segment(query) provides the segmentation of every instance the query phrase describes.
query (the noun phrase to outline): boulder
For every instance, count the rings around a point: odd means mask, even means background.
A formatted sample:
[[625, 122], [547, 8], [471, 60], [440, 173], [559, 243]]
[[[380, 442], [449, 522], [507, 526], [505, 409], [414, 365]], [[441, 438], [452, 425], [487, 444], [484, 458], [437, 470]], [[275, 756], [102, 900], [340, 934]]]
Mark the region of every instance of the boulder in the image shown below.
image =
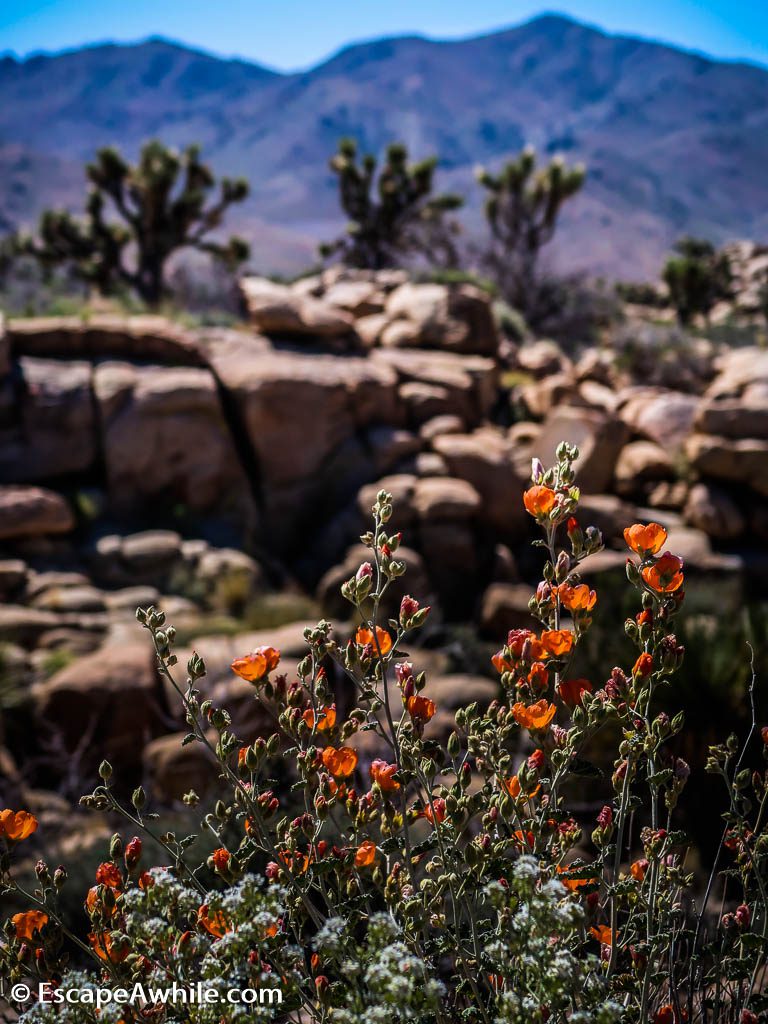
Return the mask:
[[258, 331], [268, 335], [293, 335], [331, 338], [352, 334], [354, 329], [354, 319], [348, 312], [306, 294], [294, 291], [290, 287], [259, 277], [247, 277], [240, 280], [239, 285], [244, 298], [250, 321]]
[[[445, 512], [451, 514], [451, 518], [429, 517], [419, 525], [420, 547], [439, 601], [447, 616], [454, 620], [468, 619], [473, 614], [479, 578], [478, 546], [473, 524], [467, 519], [462, 520], [457, 517], [455, 503], [446, 501], [444, 507]], [[445, 478], [426, 478], [422, 483], [443, 483]], [[409, 592], [415, 595], [420, 594], [414, 587]], [[468, 501], [463, 509], [469, 514]]]
[[5, 485], [0, 487], [0, 541], [23, 538], [30, 538], [67, 533], [73, 529], [75, 524], [74, 517], [68, 504], [61, 496], [49, 490], [38, 487]]
[[464, 433], [464, 425], [460, 417], [453, 414], [444, 414], [436, 416], [422, 424], [419, 433], [421, 438], [425, 441], [431, 442], [443, 435]]
[[216, 382], [209, 369], [142, 366], [106, 361], [95, 368], [94, 385], [102, 428], [102, 446], [110, 500], [117, 510], [128, 512], [144, 507], [147, 501], [167, 501], [173, 504], [182, 503], [192, 510], [230, 516], [241, 524], [253, 516], [253, 499], [221, 406]]
[[34, 607], [49, 611], [74, 613], [81, 612], [101, 612], [105, 610], [106, 606], [103, 592], [89, 585], [75, 585], [77, 586], [50, 587], [42, 591], [33, 601]]
[[18, 605], [4, 604], [0, 606], [0, 643], [7, 644], [17, 644], [30, 647], [38, 644], [42, 636], [48, 631], [56, 628], [60, 623], [60, 618], [53, 612], [36, 609]]
[[543, 419], [555, 408], [568, 403], [572, 404], [577, 394], [577, 387], [571, 374], [565, 373], [558, 373], [542, 380], [522, 385], [519, 389], [519, 396], [529, 415], [538, 419]]
[[739, 399], [704, 399], [699, 407], [695, 422], [696, 430], [702, 433], [722, 436], [735, 439], [742, 438], [756, 438], [768, 441], [768, 405], [764, 396], [756, 396], [749, 402], [744, 396]]
[[436, 415], [446, 412], [460, 416], [469, 425], [477, 424], [488, 416], [498, 398], [499, 371], [495, 361], [484, 357], [460, 355], [447, 352], [382, 348], [371, 351], [369, 362], [376, 366], [385, 366], [396, 373], [399, 382], [417, 382], [444, 388], [450, 395], [450, 407], [431, 414]]
[[[158, 737], [147, 744], [143, 752], [143, 764], [149, 790], [156, 801], [167, 804], [179, 801], [191, 789], [202, 798], [215, 787], [218, 771], [216, 759], [209, 749], [200, 741], [181, 746], [186, 733], [181, 732]], [[217, 741], [213, 737], [212, 746]]]
[[22, 559], [1, 559], [0, 564], [0, 600], [5, 601], [19, 594], [25, 588], [29, 570], [27, 565]]
[[406, 283], [392, 292], [387, 299], [386, 312], [391, 321], [381, 334], [381, 344], [386, 347], [413, 347], [436, 348], [464, 354], [495, 355], [498, 349], [498, 338], [489, 299], [486, 293], [471, 285], [448, 286], [428, 283], [424, 284]]
[[638, 514], [635, 507], [613, 494], [592, 494], [588, 493], [581, 496], [577, 519], [584, 530], [589, 526], [595, 526], [603, 535], [605, 541], [618, 540], [623, 543], [623, 530], [638, 520]]
[[435, 452], [421, 452], [416, 457], [414, 461], [414, 468], [416, 473], [419, 477], [440, 476], [450, 476], [451, 474], [444, 458]]
[[674, 467], [668, 452], [658, 444], [650, 441], [633, 441], [623, 447], [616, 464], [614, 477], [617, 491], [622, 495], [630, 495], [637, 492], [642, 486], [650, 481], [670, 479], [674, 477]]
[[373, 465], [377, 474], [385, 474], [391, 472], [397, 464], [410, 457], [417, 454], [422, 448], [422, 440], [420, 436], [406, 429], [386, 426], [376, 426], [365, 433], [365, 446], [371, 450]]
[[479, 620], [479, 627], [482, 635], [502, 645], [509, 631], [515, 629], [538, 629], [538, 625], [530, 613], [529, 604], [532, 595], [530, 585], [523, 583], [514, 583], [496, 582], [489, 585], [482, 598]]
[[104, 756], [127, 773], [140, 769], [142, 748], [160, 729], [163, 718], [162, 694], [151, 644], [147, 642], [107, 644], [91, 654], [81, 657], [46, 681], [33, 687], [34, 711], [39, 734], [47, 743], [58, 746], [62, 757], [79, 758], [82, 771], [92, 770]]
[[19, 368], [23, 384], [8, 427], [0, 427], [0, 478], [19, 482], [43, 480], [93, 470], [97, 453], [97, 432], [91, 383], [92, 369], [89, 363], [78, 361], [52, 360], [26, 357], [19, 360]]
[[563, 407], [554, 409], [547, 418], [537, 439], [535, 455], [546, 465], [554, 464], [556, 447], [564, 440], [579, 447], [580, 456], [575, 465], [577, 482], [583, 493], [598, 493], [607, 491], [612, 481], [618, 457], [627, 438], [627, 428], [621, 421], [597, 410]]
[[86, 320], [75, 317], [43, 317], [15, 319], [8, 322], [8, 334], [11, 347], [15, 356], [55, 357], [69, 360], [73, 358], [146, 360], [166, 365], [187, 366], [202, 366], [203, 361], [197, 347], [197, 338], [179, 324], [161, 316], [146, 314], [131, 316], [115, 314], [94, 314]]
[[481, 506], [481, 498], [476, 489], [465, 480], [442, 477], [430, 477], [416, 481], [412, 500], [414, 509], [420, 520], [429, 522], [446, 521], [466, 521], [476, 516]]
[[264, 531], [277, 552], [288, 548], [295, 553], [297, 532], [303, 530], [311, 516], [317, 517], [321, 510], [334, 511], [346, 504], [373, 474], [370, 460], [359, 439], [361, 433], [377, 425], [403, 426], [403, 415], [396, 398], [397, 375], [394, 369], [371, 358], [279, 350], [262, 340], [229, 331], [213, 333], [207, 340], [207, 351], [217, 376], [228, 392], [259, 475]]
[[429, 676], [422, 694], [435, 702], [439, 708], [453, 712], [474, 702], [484, 709], [499, 695], [499, 685], [491, 679], [482, 676], [465, 674]]
[[342, 280], [334, 283], [324, 291], [322, 298], [325, 303], [346, 311], [356, 318], [365, 317], [374, 314], [379, 314], [383, 311], [386, 299], [384, 292], [379, 289], [374, 281], [356, 280]]
[[409, 381], [400, 385], [398, 389], [398, 397], [405, 409], [408, 422], [412, 423], [414, 427], [420, 429], [423, 424], [437, 418], [443, 418], [450, 414], [450, 410], [454, 408], [452, 396], [448, 388], [437, 384], [431, 384], [415, 381]]
[[520, 369], [530, 374], [538, 380], [557, 374], [569, 375], [573, 379], [573, 365], [571, 361], [554, 341], [540, 340], [529, 344], [522, 345], [517, 353], [517, 362]]
[[747, 485], [762, 495], [768, 496], [768, 440], [756, 439], [729, 439], [707, 434], [694, 433], [687, 441], [685, 451], [692, 466], [704, 477]]
[[470, 434], [444, 434], [433, 439], [434, 450], [443, 457], [452, 475], [470, 483], [480, 496], [481, 502], [478, 514], [479, 521], [502, 535], [519, 535], [525, 532], [527, 525], [526, 515], [520, 499], [525, 488], [525, 480], [518, 474], [511, 456], [511, 445], [500, 431], [487, 427]]
[[639, 387], [626, 390], [620, 397], [621, 405], [619, 416], [632, 433], [658, 444], [671, 454], [680, 450], [693, 427], [700, 400], [694, 395], [656, 387]]
[[418, 478], [412, 473], [401, 473], [384, 477], [374, 483], [364, 486], [360, 491], [357, 498], [357, 506], [367, 526], [370, 519], [372, 507], [375, 503], [377, 494], [381, 490], [386, 491], [392, 495], [393, 511], [392, 523], [400, 530], [414, 521], [413, 497]]
[[746, 526], [745, 517], [733, 499], [723, 490], [710, 484], [700, 482], [691, 487], [683, 512], [686, 524], [702, 531], [717, 541], [726, 541], [735, 539], [744, 533]]

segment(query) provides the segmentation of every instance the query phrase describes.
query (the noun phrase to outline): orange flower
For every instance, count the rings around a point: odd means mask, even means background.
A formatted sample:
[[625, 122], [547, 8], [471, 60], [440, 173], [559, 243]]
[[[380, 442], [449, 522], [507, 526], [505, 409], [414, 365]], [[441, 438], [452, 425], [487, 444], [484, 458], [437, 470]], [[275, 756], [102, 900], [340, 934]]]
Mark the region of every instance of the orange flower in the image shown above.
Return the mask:
[[[109, 901], [109, 905], [101, 900], [101, 895], [98, 886], [92, 886], [88, 891], [85, 903], [86, 909], [90, 915], [97, 909], [107, 916], [112, 917], [118, 913], [118, 907], [114, 901]], [[141, 880], [139, 884], [141, 888]]]
[[649, 675], [653, 669], [653, 660], [651, 654], [646, 652], [639, 655], [632, 669], [632, 675], [643, 678]]
[[9, 809], [5, 809], [0, 812], [0, 836], [15, 841], [21, 841], [26, 839], [38, 829], [38, 820], [30, 813], [23, 810], [15, 812]]
[[574, 636], [570, 630], [563, 629], [543, 631], [541, 635], [541, 643], [545, 651], [552, 656], [558, 656], [569, 653], [573, 646]]
[[358, 761], [358, 756], [354, 749], [347, 747], [335, 748], [332, 746], [327, 746], [323, 751], [321, 756], [323, 764], [333, 776], [345, 778], [351, 775], [354, 771]]
[[376, 643], [374, 643], [374, 636], [372, 631], [365, 627], [358, 628], [355, 637], [355, 642], [360, 646], [371, 645], [376, 653], [385, 656], [392, 648], [392, 639], [390, 634], [385, 630], [377, 626], [376, 629]]
[[646, 525], [636, 524], [624, 530], [624, 538], [628, 547], [642, 558], [657, 554], [667, 539], [667, 532], [664, 527], [657, 523], [653, 522]]
[[553, 718], [556, 712], [555, 705], [543, 699], [529, 706], [519, 702], [515, 703], [511, 709], [514, 719], [522, 726], [530, 730], [538, 730], [546, 728]]
[[44, 926], [48, 923], [49, 918], [47, 914], [42, 911], [36, 910], [31, 910], [14, 915], [11, 919], [11, 922], [15, 928], [16, 938], [25, 941], [33, 942], [35, 938], [35, 933], [39, 934]]
[[[516, 775], [504, 780], [503, 785], [509, 794], [514, 799], [516, 799], [521, 795], [522, 789], [518, 776]], [[531, 793], [526, 794], [527, 798], [531, 798], [537, 795], [540, 789], [538, 784]]]
[[543, 663], [536, 661], [532, 666], [528, 676], [528, 681], [534, 689], [545, 690], [548, 684], [549, 676], [548, 671]]
[[130, 948], [126, 942], [118, 946], [114, 945], [110, 932], [98, 933], [90, 933], [88, 936], [89, 943], [100, 959], [116, 964], [125, 960], [128, 955]]
[[598, 880], [594, 878], [572, 878], [562, 877], [563, 874], [568, 872], [570, 868], [566, 866], [557, 866], [557, 872], [561, 876], [559, 880], [569, 891], [577, 891], [578, 889], [591, 884]]
[[671, 593], [679, 589], [683, 583], [684, 577], [682, 570], [683, 562], [681, 558], [669, 552], [665, 552], [658, 560], [642, 569], [641, 574], [644, 581], [651, 589], [661, 593]]
[[375, 759], [370, 767], [370, 776], [373, 782], [378, 784], [382, 791], [387, 792], [392, 792], [400, 789], [400, 783], [392, 777], [397, 772], [398, 768], [397, 764], [390, 764], [380, 759]]
[[638, 881], [643, 881], [648, 867], [648, 861], [643, 858], [632, 863], [630, 867], [630, 873], [632, 877]]
[[666, 1004], [661, 1006], [654, 1016], [653, 1020], [653, 1024], [675, 1024], [675, 1012], [673, 1006], [670, 1004]]
[[602, 945], [611, 946], [613, 943], [613, 934], [610, 928], [604, 925], [598, 925], [600, 926], [590, 928], [590, 934], [599, 941]]
[[155, 880], [149, 871], [143, 871], [138, 879], [138, 886], [142, 891], [146, 891], [154, 886]]
[[446, 800], [438, 797], [433, 799], [431, 804], [427, 804], [423, 812], [423, 816], [434, 826], [435, 818], [439, 824], [445, 820], [447, 813]]
[[104, 885], [115, 890], [122, 889], [123, 881], [120, 871], [113, 862], [103, 862], [97, 869], [95, 877], [97, 883]]
[[581, 704], [584, 693], [591, 693], [593, 688], [590, 682], [585, 679], [575, 679], [561, 682], [557, 688], [560, 696], [566, 706], [572, 709]]
[[249, 682], [256, 682], [262, 679], [277, 666], [280, 660], [280, 652], [272, 646], [263, 646], [256, 649], [250, 654], [233, 661], [231, 668], [237, 675]]
[[212, 860], [215, 868], [220, 871], [225, 870], [229, 864], [230, 856], [229, 851], [225, 848], [223, 847], [215, 849], [212, 855]]
[[216, 938], [220, 938], [230, 929], [226, 918], [222, 911], [216, 911], [211, 913], [207, 903], [200, 906], [197, 913], [197, 920], [199, 925], [212, 936]]
[[[317, 727], [318, 731], [324, 731], [333, 728], [336, 722], [336, 704], [321, 708], [318, 716]], [[306, 709], [302, 717], [308, 728], [312, 729], [315, 724], [315, 716], [312, 709]]]
[[523, 832], [521, 829], [514, 832], [513, 837], [517, 840], [521, 847], [533, 850], [535, 846], [535, 838], [532, 832], [530, 831]]
[[417, 721], [428, 722], [433, 717], [436, 712], [436, 704], [431, 700], [421, 696], [414, 695], [407, 699], [406, 706], [407, 710], [411, 717]]
[[374, 862], [376, 857], [376, 845], [370, 840], [366, 840], [361, 843], [356, 852], [354, 860], [355, 867], [359, 868], [371, 866]]
[[529, 514], [538, 519], [548, 515], [556, 504], [556, 493], [551, 488], [539, 485], [535, 485], [525, 491], [523, 498], [524, 505]]
[[557, 589], [561, 604], [567, 609], [571, 611], [590, 611], [594, 608], [597, 598], [596, 592], [590, 589], [587, 584], [580, 584], [576, 586], [565, 583], [560, 585]]
[[491, 661], [496, 670], [501, 674], [505, 672], [513, 670], [513, 665], [505, 656], [502, 649], [492, 656]]

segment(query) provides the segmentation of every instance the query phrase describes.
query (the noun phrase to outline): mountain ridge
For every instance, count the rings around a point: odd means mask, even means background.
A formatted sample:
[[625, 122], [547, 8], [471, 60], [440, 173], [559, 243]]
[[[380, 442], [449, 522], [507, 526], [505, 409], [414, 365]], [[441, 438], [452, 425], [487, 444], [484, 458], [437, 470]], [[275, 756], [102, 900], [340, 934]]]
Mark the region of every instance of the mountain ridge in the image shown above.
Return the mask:
[[554, 14], [543, 14], [519, 26], [454, 41], [409, 34], [350, 44], [308, 70], [288, 73], [239, 58], [225, 58], [158, 37], [136, 44], [110, 43], [50, 55], [0, 59], [0, 215], [12, 223], [28, 226], [43, 207], [54, 202], [76, 208], [82, 203], [82, 165], [100, 145], [117, 144], [132, 158], [145, 138], [158, 136], [174, 146], [197, 142], [218, 173], [245, 174], [252, 182], [253, 196], [230, 223], [251, 237], [256, 267], [285, 273], [315, 259], [315, 242], [332, 236], [342, 224], [327, 163], [341, 135], [355, 135], [365, 150], [380, 151], [390, 139], [404, 139], [415, 158], [435, 152], [440, 158], [439, 185], [468, 195], [466, 222], [470, 234], [479, 227], [479, 197], [470, 180], [478, 161], [496, 166], [530, 141], [546, 156], [558, 152], [586, 163], [590, 172], [584, 192], [568, 208], [553, 260], [565, 267], [636, 278], [651, 276], [673, 239], [684, 232], [704, 234], [718, 243], [730, 237], [768, 233], [768, 183], [761, 180], [768, 156], [768, 69], [746, 62], [725, 62], [637, 37], [611, 34]]

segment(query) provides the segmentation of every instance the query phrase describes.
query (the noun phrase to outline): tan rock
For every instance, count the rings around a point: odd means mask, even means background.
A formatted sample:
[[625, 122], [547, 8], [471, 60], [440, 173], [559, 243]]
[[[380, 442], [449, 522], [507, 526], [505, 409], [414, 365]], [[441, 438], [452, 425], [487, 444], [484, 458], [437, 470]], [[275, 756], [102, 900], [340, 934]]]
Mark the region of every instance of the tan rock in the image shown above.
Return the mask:
[[488, 296], [478, 288], [465, 284], [454, 286], [406, 283], [392, 292], [387, 300], [386, 313], [393, 322], [382, 332], [381, 343], [388, 347], [415, 347], [438, 348], [453, 352], [493, 356], [498, 350], [498, 338]]
[[683, 512], [685, 523], [703, 532], [717, 541], [731, 540], [740, 536], [746, 528], [745, 518], [735, 501], [723, 490], [712, 485], [704, 483], [697, 483], [690, 490]]
[[239, 283], [251, 322], [259, 331], [269, 335], [293, 335], [327, 337], [335, 337], [351, 334], [354, 329], [354, 318], [348, 313], [323, 301], [316, 299], [309, 295], [298, 294], [289, 287], [258, 277], [241, 278]]
[[696, 419], [696, 430], [702, 433], [723, 436], [729, 438], [756, 438], [764, 440], [768, 439], [768, 406], [764, 396], [756, 396], [751, 402], [743, 398], [737, 399], [705, 399], [700, 405]]
[[465, 427], [460, 417], [453, 414], [443, 414], [435, 417], [422, 424], [419, 433], [421, 437], [426, 441], [432, 441], [442, 435], [453, 434], [460, 434], [464, 432]]
[[350, 313], [356, 318], [360, 318], [379, 313], [383, 311], [386, 298], [383, 292], [379, 289], [374, 281], [354, 280], [341, 280], [328, 287], [322, 297], [324, 302], [332, 306], [338, 307]]
[[529, 610], [529, 602], [532, 596], [531, 587], [524, 583], [514, 583], [496, 582], [489, 585], [482, 598], [479, 627], [483, 635], [501, 644], [505, 641], [509, 631], [515, 629], [534, 629], [538, 627]]
[[519, 367], [539, 380], [557, 374], [568, 374], [573, 379], [573, 364], [556, 343], [548, 340], [541, 340], [521, 346], [517, 354], [517, 360]]
[[15, 319], [8, 322], [9, 341], [16, 356], [79, 358], [99, 358], [145, 360], [179, 366], [201, 366], [202, 362], [195, 336], [180, 325], [161, 316], [147, 314], [132, 316], [113, 314], [95, 314], [86, 320], [75, 317], [44, 317]]
[[83, 473], [93, 469], [97, 450], [97, 433], [91, 384], [92, 367], [88, 362], [24, 358], [18, 361], [24, 386], [14, 410], [12, 423], [0, 428], [0, 477], [18, 482], [43, 480], [72, 473]]
[[40, 487], [5, 485], [0, 487], [0, 540], [35, 537], [67, 533], [71, 531], [75, 524], [74, 517], [68, 504], [60, 495]]
[[655, 388], [638, 388], [623, 395], [623, 404], [619, 415], [631, 432], [660, 445], [671, 454], [680, 450], [686, 438], [692, 430], [699, 403], [698, 397], [667, 389]]
[[195, 742], [182, 746], [182, 741], [187, 733], [182, 732], [158, 737], [147, 744], [143, 752], [143, 766], [148, 779], [148, 788], [155, 800], [165, 804], [179, 801], [190, 789], [202, 797], [215, 787], [218, 771], [216, 759], [207, 747], [201, 742]]
[[162, 718], [162, 695], [149, 640], [130, 644], [108, 644], [93, 653], [80, 658], [33, 689], [35, 716], [40, 736], [54, 744], [59, 744], [63, 756], [77, 757], [93, 768], [104, 756], [127, 772], [134, 771], [140, 766], [142, 748], [158, 732]]
[[693, 466], [702, 476], [720, 480], [746, 484], [762, 495], [768, 496], [768, 440], [754, 439], [744, 439], [732, 440], [712, 435], [695, 433], [686, 442], [686, 455]]
[[443, 520], [454, 521], [462, 521], [475, 517], [481, 506], [481, 498], [476, 489], [465, 480], [441, 477], [430, 477], [416, 481], [412, 500], [415, 511], [420, 520], [435, 522]]
[[616, 488], [619, 494], [630, 495], [638, 491], [640, 487], [650, 481], [669, 479], [674, 478], [674, 467], [668, 452], [658, 444], [650, 441], [633, 441], [623, 447], [616, 464], [615, 473]]
[[516, 471], [509, 442], [501, 432], [490, 428], [484, 428], [472, 434], [445, 434], [434, 439], [433, 447], [445, 460], [452, 475], [468, 482], [474, 487], [481, 499], [478, 520], [501, 534], [521, 534], [527, 527], [526, 514], [520, 501], [526, 482]]
[[234, 515], [240, 522], [252, 515], [252, 496], [223, 414], [215, 380], [208, 369], [174, 368], [108, 362], [97, 365], [94, 374], [94, 386], [102, 423], [102, 444], [110, 500], [119, 510], [132, 511], [148, 500], [168, 499], [186, 504], [192, 510]]
[[577, 483], [583, 493], [597, 493], [607, 491], [612, 480], [617, 460], [627, 437], [627, 430], [621, 421], [596, 410], [564, 407], [554, 409], [547, 418], [537, 439], [535, 455], [546, 465], [554, 464], [556, 447], [563, 441], [578, 445], [580, 456], [575, 466]]

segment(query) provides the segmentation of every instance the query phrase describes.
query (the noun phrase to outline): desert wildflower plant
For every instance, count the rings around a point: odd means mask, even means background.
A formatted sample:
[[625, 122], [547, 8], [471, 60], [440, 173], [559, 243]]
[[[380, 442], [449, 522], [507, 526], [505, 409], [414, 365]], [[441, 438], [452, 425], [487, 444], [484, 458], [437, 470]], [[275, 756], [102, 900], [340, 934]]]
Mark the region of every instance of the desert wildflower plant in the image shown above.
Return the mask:
[[[229, 714], [206, 697], [204, 661], [196, 653], [179, 681], [172, 627], [155, 607], [137, 611], [156, 651], [159, 669], [178, 693], [190, 729], [184, 742], [204, 744], [219, 764], [223, 795], [201, 823], [216, 847], [209, 857], [196, 856], [199, 836], [164, 832], [140, 787], [123, 803], [105, 761], [99, 786], [81, 802], [125, 819], [83, 900], [90, 928], [81, 936], [64, 920], [59, 895], [68, 875], [39, 860], [34, 888], [17, 881], [17, 852], [38, 826], [32, 814], [6, 809], [0, 815], [2, 891], [28, 907], [6, 921], [0, 967], [6, 980], [49, 979], [58, 987], [145, 984], [279, 989], [280, 1001], [250, 1005], [212, 1004], [102, 1007], [97, 1020], [229, 1021], [243, 1018], [336, 1024], [391, 1022], [495, 1024], [754, 1024], [768, 1019], [765, 961], [768, 929], [768, 838], [764, 830], [768, 774], [750, 766], [768, 751], [768, 730], [754, 725], [742, 745], [734, 736], [710, 750], [707, 770], [721, 779], [727, 799], [720, 846], [708, 880], [694, 879], [687, 836], [674, 823], [690, 769], [672, 750], [684, 718], [663, 711], [664, 693], [685, 654], [673, 631], [686, 585], [682, 560], [666, 548], [666, 530], [654, 522], [627, 526], [627, 579], [637, 594], [637, 612], [626, 623], [628, 661], [598, 682], [575, 674], [575, 657], [592, 621], [599, 597], [582, 576], [583, 563], [603, 547], [600, 533], [580, 521], [574, 447], [562, 444], [550, 469], [536, 461], [523, 505], [541, 530], [542, 576], [529, 607], [540, 628], [512, 630], [492, 660], [500, 682], [499, 697], [484, 709], [475, 703], [460, 709], [445, 744], [429, 727], [438, 709], [407, 647], [431, 612], [407, 595], [392, 618], [391, 586], [404, 575], [390, 494], [379, 492], [364, 541], [371, 556], [341, 588], [359, 623], [343, 638], [325, 620], [306, 630], [307, 651], [293, 679], [280, 673], [280, 652], [268, 646], [243, 655], [231, 666], [273, 717], [274, 732], [255, 739], [234, 734]], [[605, 803], [596, 814], [571, 809], [586, 757], [598, 732], [616, 741]], [[66, 1005], [22, 1007], [22, 1021], [95, 1021], [93, 1008]], [[164, 850], [165, 866], [145, 868], [142, 842], [150, 837]]]

